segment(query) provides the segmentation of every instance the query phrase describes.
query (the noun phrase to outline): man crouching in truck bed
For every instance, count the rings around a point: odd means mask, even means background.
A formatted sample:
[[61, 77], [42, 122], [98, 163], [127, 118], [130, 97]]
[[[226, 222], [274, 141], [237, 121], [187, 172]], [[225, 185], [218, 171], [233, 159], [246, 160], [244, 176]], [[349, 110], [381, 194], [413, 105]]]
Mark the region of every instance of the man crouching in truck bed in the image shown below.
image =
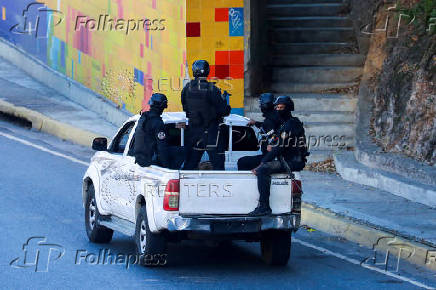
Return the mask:
[[282, 123], [270, 145], [268, 145], [267, 152], [263, 158], [260, 165], [251, 171], [258, 177], [258, 190], [260, 194], [259, 203], [256, 209], [248, 215], [257, 216], [269, 215], [272, 211], [269, 203], [271, 180], [271, 174], [278, 173], [283, 173], [289, 171], [302, 171], [307, 161], [308, 152], [306, 144], [305, 131], [302, 122], [297, 118], [292, 116], [292, 112], [294, 108], [292, 100], [287, 96], [281, 96], [276, 99], [274, 105], [277, 112]]

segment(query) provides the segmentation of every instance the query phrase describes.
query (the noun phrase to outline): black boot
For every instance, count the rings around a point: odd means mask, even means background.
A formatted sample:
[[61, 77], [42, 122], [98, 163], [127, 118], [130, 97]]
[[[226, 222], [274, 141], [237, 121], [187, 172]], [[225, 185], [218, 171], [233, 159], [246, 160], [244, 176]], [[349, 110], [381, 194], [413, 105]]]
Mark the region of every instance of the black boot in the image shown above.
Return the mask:
[[269, 215], [273, 212], [272, 211], [270, 207], [267, 203], [262, 203], [260, 202], [256, 209], [248, 214], [250, 216], [262, 216]]

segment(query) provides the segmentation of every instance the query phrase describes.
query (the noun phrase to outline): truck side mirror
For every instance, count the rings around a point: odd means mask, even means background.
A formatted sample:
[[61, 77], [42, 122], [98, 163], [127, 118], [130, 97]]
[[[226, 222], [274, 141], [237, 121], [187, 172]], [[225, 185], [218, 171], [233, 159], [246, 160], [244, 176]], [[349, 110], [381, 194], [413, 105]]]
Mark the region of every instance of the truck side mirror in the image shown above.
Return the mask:
[[107, 151], [107, 145], [108, 141], [107, 138], [99, 137], [100, 138], [96, 138], [93, 140], [92, 149], [96, 151]]

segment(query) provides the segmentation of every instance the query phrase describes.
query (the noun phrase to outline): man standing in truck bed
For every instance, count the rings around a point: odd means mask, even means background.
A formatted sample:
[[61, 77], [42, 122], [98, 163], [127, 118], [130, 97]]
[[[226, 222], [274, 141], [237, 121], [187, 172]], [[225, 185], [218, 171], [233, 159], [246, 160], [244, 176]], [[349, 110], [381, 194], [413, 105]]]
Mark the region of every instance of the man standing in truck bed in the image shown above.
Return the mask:
[[229, 115], [231, 109], [227, 102], [222, 96], [220, 89], [216, 87], [213, 83], [209, 83], [207, 79], [210, 70], [208, 62], [204, 60], [198, 60], [194, 62], [192, 67], [194, 79], [186, 85], [182, 91], [181, 98], [183, 109], [189, 119], [189, 127], [187, 130], [187, 141], [185, 145], [186, 154], [185, 159], [184, 170], [193, 170], [198, 168], [198, 165], [205, 150], [207, 151], [214, 170], [224, 170], [225, 157], [224, 152], [224, 140], [220, 136], [220, 130], [219, 126], [222, 122], [224, 117]]

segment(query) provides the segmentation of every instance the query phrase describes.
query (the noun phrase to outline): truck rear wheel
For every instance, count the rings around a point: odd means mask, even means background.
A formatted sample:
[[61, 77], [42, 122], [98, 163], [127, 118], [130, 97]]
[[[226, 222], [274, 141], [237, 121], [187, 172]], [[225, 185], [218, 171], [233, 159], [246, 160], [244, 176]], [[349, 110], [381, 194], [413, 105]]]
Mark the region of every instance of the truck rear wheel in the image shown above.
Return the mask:
[[269, 265], [283, 266], [287, 265], [290, 257], [291, 245], [291, 231], [273, 230], [263, 232], [261, 240], [261, 249], [262, 257], [265, 263]]
[[136, 223], [135, 240], [137, 248], [137, 252], [139, 256], [139, 260], [141, 265], [149, 267], [156, 266], [163, 266], [167, 264], [167, 240], [163, 234], [152, 233], [149, 228], [148, 223], [147, 214], [145, 205], [141, 207], [141, 208], [137, 218]]
[[95, 197], [95, 190], [93, 184], [89, 184], [88, 193], [86, 202], [85, 207], [85, 224], [87, 235], [90, 241], [96, 243], [109, 243], [112, 239], [113, 234], [113, 230], [107, 228], [98, 224], [98, 220], [100, 216], [97, 205]]

